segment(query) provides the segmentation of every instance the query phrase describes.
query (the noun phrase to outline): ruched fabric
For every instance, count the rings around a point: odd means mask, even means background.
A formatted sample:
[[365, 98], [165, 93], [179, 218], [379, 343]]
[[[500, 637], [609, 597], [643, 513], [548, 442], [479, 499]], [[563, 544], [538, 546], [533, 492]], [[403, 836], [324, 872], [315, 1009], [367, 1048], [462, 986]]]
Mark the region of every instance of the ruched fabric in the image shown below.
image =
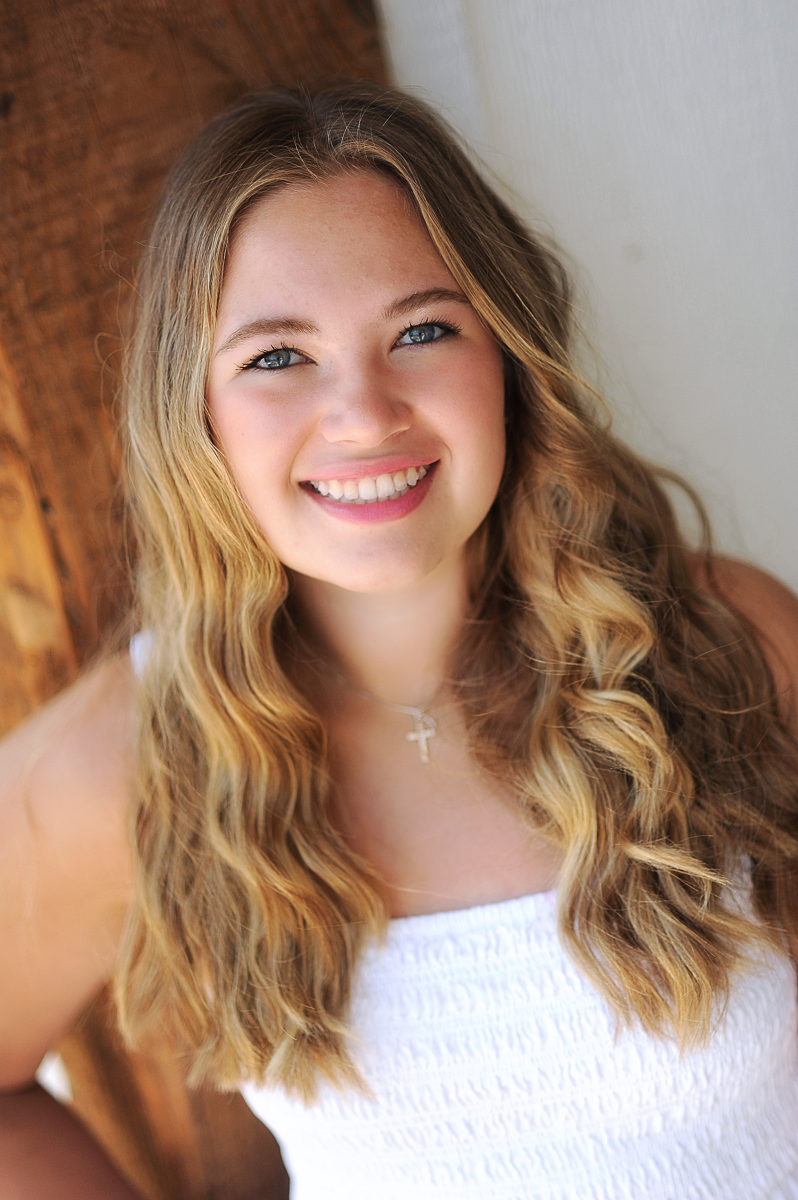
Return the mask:
[[322, 1088], [320, 1101], [309, 1109], [275, 1089], [244, 1086], [246, 1102], [278, 1137], [292, 1180], [293, 1200], [798, 1200], [798, 1020], [795, 973], [786, 957], [764, 950], [753, 966], [736, 974], [729, 1003], [705, 1049], [681, 1055], [674, 1043], [650, 1038], [637, 1028], [617, 1033], [609, 1008], [566, 956], [557, 937], [554, 893], [544, 893], [481, 907], [391, 921], [386, 944], [369, 948], [358, 968], [351, 1016], [354, 1056], [374, 1098]]

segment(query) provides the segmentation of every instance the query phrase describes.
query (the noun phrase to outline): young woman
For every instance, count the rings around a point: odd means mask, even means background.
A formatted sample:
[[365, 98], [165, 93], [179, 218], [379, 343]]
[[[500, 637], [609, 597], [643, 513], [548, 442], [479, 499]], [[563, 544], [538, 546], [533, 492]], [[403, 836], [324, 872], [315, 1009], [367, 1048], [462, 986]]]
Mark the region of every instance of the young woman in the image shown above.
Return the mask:
[[436, 117], [402, 94], [356, 84], [314, 96], [262, 94], [213, 122], [172, 174], [149, 245], [127, 378], [130, 501], [138, 532], [138, 630], [130, 651], [105, 663], [11, 737], [2, 749], [2, 1082], [16, 1157], [0, 1167], [22, 1195], [129, 1196], [91, 1143], [40, 1093], [23, 1090], [44, 1053], [103, 982], [114, 975], [122, 1027], [132, 1041], [152, 1023], [174, 1029], [198, 1078], [243, 1091], [283, 1143], [295, 1200], [382, 1198], [680, 1197], [798, 1198], [798, 1018], [790, 944], [798, 928], [798, 816], [794, 682], [798, 675], [798, 604], [782, 587], [753, 569], [687, 551], [658, 474], [617, 443], [571, 364], [568, 283], [557, 261], [486, 186]]

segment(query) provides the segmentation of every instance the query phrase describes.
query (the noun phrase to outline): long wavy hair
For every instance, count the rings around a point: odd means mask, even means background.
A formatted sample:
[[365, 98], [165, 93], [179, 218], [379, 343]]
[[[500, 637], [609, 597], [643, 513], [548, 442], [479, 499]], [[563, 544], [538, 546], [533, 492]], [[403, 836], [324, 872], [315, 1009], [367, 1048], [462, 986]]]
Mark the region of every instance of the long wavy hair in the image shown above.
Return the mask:
[[[614, 439], [598, 404], [571, 364], [571, 306], [567, 276], [551, 250], [524, 226], [480, 176], [445, 125], [426, 106], [398, 91], [360, 83], [311, 94], [287, 92], [254, 95], [211, 123], [169, 178], [141, 271], [137, 330], [129, 353], [126, 388], [130, 503], [138, 538], [138, 617], [150, 640], [140, 691], [138, 788], [133, 822], [139, 884], [115, 984], [122, 1027], [131, 1040], [167, 1018], [191, 1058], [193, 1080], [209, 1077], [225, 1088], [267, 1078], [310, 1100], [321, 1077], [340, 1085], [359, 1082], [347, 1045], [347, 1010], [357, 953], [388, 923], [379, 878], [345, 843], [328, 815], [331, 789], [324, 724], [290, 677], [290, 583], [236, 487], [209, 427], [204, 390], [226, 257], [238, 224], [253, 203], [274, 189], [351, 170], [381, 171], [409, 197], [447, 267], [501, 347], [506, 360], [509, 455], [497, 498], [478, 534], [486, 566], [450, 670], [476, 759], [508, 789], [525, 820], [562, 849], [558, 920], [564, 945], [621, 1019], [687, 1044], [707, 1036], [747, 947], [762, 939], [780, 947], [798, 926], [798, 819], [793, 744], [778, 716], [773, 682], [747, 624], [719, 599], [697, 589], [662, 476]], [[753, 908], [728, 903], [728, 877], [742, 861], [751, 867]]]

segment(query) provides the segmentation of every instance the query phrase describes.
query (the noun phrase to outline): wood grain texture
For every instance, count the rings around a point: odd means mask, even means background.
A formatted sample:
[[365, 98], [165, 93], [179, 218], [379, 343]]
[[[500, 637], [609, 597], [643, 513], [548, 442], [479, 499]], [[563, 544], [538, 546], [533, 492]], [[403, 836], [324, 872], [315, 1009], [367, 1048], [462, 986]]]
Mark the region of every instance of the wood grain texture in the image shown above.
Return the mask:
[[[312, 87], [344, 76], [384, 79], [375, 14], [370, 0], [5, 0], [0, 13], [0, 733], [73, 679], [127, 602], [117, 481], [119, 462], [114, 401], [125, 317], [137, 253], [166, 170], [207, 119], [250, 89], [272, 85]], [[75, 1109], [144, 1196], [157, 1200], [283, 1200], [289, 1187], [275, 1142], [238, 1097], [185, 1090], [178, 1061], [165, 1044], [131, 1056], [119, 1044], [108, 999], [101, 996], [66, 1039], [62, 1051], [72, 1083]]]

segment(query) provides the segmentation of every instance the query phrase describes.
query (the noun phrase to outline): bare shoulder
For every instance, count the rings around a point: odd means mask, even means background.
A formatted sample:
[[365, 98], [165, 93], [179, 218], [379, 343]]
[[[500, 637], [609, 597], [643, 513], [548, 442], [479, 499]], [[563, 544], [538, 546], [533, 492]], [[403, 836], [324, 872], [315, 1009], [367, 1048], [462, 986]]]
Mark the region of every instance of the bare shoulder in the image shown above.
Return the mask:
[[798, 727], [798, 596], [779, 580], [760, 568], [731, 558], [715, 557], [709, 574], [703, 562], [697, 558], [693, 560], [695, 581], [702, 589], [720, 596], [748, 621], [753, 628], [771, 670], [777, 690], [782, 699], [783, 711], [794, 727]]
[[64, 1029], [111, 973], [132, 891], [133, 873], [127, 833], [134, 738], [133, 701], [135, 683], [126, 654], [102, 664], [26, 721], [0, 743], [0, 1086], [12, 1086], [28, 1077], [43, 1052]]
[[29, 718], [0, 743], [0, 797], [7, 803], [23, 799], [28, 819], [34, 826], [54, 832], [58, 828], [67, 838], [87, 819], [101, 835], [124, 821], [130, 787], [134, 734], [133, 708], [135, 683], [127, 653], [102, 663]]

